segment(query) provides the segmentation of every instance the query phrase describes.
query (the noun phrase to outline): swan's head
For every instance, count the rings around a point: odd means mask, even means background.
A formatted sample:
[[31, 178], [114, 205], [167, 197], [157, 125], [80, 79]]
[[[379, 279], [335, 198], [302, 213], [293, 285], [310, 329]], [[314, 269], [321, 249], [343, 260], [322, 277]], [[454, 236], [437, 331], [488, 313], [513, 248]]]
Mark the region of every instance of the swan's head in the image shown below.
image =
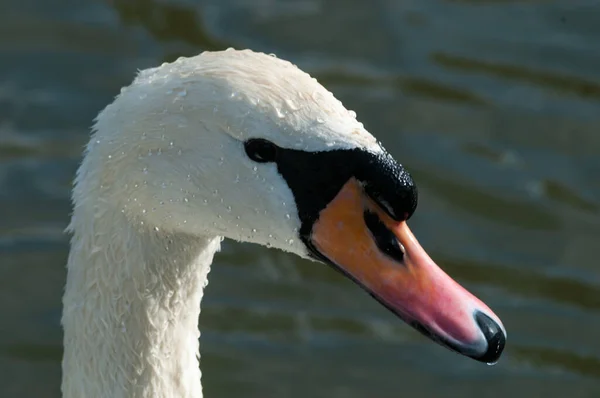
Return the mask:
[[248, 51], [225, 51], [200, 55], [141, 72], [133, 84], [127, 88], [99, 115], [82, 173], [98, 173], [87, 181], [98, 181], [98, 195], [139, 226], [163, 232], [225, 237], [275, 247], [331, 265], [354, 281], [395, 314], [436, 341], [460, 353], [484, 362], [495, 362], [503, 351], [506, 333], [498, 317], [484, 304], [446, 275], [429, 257], [412, 234], [406, 222], [417, 207], [417, 190], [411, 177], [338, 100], [315, 80], [288, 62], [269, 56]]

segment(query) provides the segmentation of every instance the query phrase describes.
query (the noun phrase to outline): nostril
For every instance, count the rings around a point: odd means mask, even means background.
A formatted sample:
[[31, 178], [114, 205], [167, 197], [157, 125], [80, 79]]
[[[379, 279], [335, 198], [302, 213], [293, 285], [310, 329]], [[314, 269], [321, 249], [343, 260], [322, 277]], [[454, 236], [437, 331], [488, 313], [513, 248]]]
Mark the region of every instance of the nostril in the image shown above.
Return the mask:
[[504, 348], [506, 341], [506, 336], [504, 331], [500, 325], [490, 317], [482, 312], [478, 311], [475, 314], [475, 319], [480, 329], [483, 333], [486, 339], [488, 347], [486, 352], [481, 357], [477, 358], [480, 361], [489, 363], [493, 363], [497, 362]]

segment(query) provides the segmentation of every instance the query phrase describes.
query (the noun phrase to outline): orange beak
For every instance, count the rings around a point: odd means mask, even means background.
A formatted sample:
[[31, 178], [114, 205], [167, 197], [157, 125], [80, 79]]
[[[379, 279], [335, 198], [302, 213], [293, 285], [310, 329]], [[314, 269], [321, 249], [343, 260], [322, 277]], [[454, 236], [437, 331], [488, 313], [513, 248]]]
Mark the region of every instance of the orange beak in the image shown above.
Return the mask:
[[359, 182], [352, 178], [343, 187], [337, 195], [320, 214], [312, 229], [311, 242], [319, 254], [364, 288], [374, 297], [398, 316], [429, 337], [455, 351], [481, 361], [492, 363], [497, 361], [504, 347], [507, 334], [499, 318], [482, 302], [456, 282], [437, 266], [420, 245], [405, 221], [395, 221], [384, 212], [365, 194]]

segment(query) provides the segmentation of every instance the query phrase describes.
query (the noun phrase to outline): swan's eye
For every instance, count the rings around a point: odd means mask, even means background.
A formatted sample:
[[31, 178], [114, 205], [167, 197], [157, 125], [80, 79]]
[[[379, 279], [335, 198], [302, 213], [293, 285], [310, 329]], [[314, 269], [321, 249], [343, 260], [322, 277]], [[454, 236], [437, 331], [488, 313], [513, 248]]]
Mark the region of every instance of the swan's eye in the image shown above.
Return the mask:
[[263, 163], [272, 162], [276, 160], [277, 156], [277, 146], [271, 142], [263, 139], [249, 139], [244, 144], [246, 152], [249, 158], [256, 162]]

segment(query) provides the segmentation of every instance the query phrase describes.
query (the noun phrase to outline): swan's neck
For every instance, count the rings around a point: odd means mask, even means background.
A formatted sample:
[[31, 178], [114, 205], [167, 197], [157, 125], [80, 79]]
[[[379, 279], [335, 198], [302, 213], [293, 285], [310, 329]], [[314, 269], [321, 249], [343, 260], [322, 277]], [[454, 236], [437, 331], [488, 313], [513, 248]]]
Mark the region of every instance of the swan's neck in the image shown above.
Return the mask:
[[197, 326], [201, 299], [212, 259], [220, 244], [220, 237], [201, 238], [184, 235], [170, 235], [129, 222], [119, 211], [112, 212], [91, 203], [76, 206], [71, 226], [73, 232], [72, 245], [68, 263], [68, 276], [63, 303], [64, 349], [62, 390], [65, 398], [136, 397], [159, 397], [198, 398], [202, 396], [199, 363], [199, 331]]

